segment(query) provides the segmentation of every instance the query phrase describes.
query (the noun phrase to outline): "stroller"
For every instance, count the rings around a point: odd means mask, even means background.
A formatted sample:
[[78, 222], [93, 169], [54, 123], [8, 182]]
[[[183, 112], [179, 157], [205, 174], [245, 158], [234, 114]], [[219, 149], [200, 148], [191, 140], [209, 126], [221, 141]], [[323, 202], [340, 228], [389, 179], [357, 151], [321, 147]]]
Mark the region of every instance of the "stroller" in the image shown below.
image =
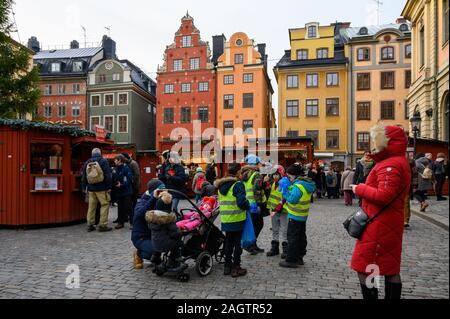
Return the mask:
[[195, 260], [195, 269], [200, 276], [204, 277], [209, 275], [213, 266], [213, 259], [220, 264], [224, 263], [224, 253], [223, 246], [225, 238], [221, 230], [213, 224], [219, 213], [218, 199], [213, 209], [209, 218], [205, 215], [199, 207], [202, 203], [201, 201], [198, 206], [191, 201], [185, 194], [175, 190], [165, 190], [172, 194], [175, 194], [189, 202], [192, 208], [180, 210], [177, 214], [177, 219], [182, 221], [185, 214], [194, 212], [200, 217], [200, 224], [195, 229], [182, 231], [182, 237], [181, 256], [180, 261], [182, 265], [175, 273], [170, 273], [170, 269], [167, 265], [169, 253], [162, 253], [162, 263], [156, 266], [154, 270], [157, 276], [162, 276], [166, 273], [176, 276], [180, 282], [185, 282], [189, 281], [190, 277], [185, 271], [188, 267], [186, 261], [191, 260]]

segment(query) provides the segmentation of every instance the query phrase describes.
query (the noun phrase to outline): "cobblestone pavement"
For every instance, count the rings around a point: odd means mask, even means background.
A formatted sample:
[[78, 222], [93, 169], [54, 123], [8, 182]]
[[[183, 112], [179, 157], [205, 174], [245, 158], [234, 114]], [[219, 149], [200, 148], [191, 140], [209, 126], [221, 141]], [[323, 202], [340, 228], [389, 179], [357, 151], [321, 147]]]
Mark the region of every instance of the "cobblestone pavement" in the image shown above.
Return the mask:
[[[209, 277], [203, 278], [199, 277], [192, 266], [188, 270], [192, 279], [186, 284], [169, 277], [158, 277], [152, 273], [150, 266], [146, 264], [144, 270], [134, 270], [132, 266], [132, 245], [130, 241], [130, 232], [127, 228], [106, 233], [87, 233], [85, 225], [35, 230], [0, 230], [0, 298], [201, 298], [251, 299], [256, 298], [361, 298], [356, 274], [348, 267], [355, 242], [343, 231], [342, 222], [352, 212], [352, 208], [346, 208], [340, 200], [324, 200], [314, 202], [307, 228], [308, 242], [308, 253], [305, 259], [305, 266], [292, 270], [278, 267], [279, 257], [268, 258], [263, 254], [251, 256], [244, 252], [243, 264], [248, 270], [248, 276], [236, 279], [223, 276], [223, 267], [216, 264]], [[449, 298], [449, 235], [447, 231], [413, 215], [410, 229], [405, 232], [402, 271], [404, 285], [403, 298]], [[77, 264], [80, 270], [80, 289], [66, 289], [66, 267], [70, 264]], [[267, 217], [260, 245], [266, 248], [270, 246], [270, 221]], [[112, 212], [111, 219], [116, 216]]]

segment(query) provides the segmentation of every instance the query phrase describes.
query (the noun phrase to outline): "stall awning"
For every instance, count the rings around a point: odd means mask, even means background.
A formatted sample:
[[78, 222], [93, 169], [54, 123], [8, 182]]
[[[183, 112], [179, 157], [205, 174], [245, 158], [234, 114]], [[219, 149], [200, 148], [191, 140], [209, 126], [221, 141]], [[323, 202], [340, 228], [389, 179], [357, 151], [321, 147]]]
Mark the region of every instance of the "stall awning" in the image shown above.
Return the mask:
[[314, 153], [314, 156], [318, 158], [332, 158], [334, 157], [334, 153]]

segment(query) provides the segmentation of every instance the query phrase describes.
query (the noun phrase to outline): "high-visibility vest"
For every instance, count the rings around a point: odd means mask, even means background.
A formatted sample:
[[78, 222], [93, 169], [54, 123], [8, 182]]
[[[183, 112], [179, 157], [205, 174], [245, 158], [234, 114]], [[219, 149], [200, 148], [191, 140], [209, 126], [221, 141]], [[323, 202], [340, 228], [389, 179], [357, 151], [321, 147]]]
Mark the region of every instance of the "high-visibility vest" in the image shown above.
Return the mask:
[[219, 192], [220, 218], [222, 224], [241, 222], [246, 220], [246, 211], [239, 208], [236, 201], [236, 197], [232, 194], [236, 183], [234, 183], [225, 196]]
[[[251, 205], [252, 203], [256, 203], [255, 195], [254, 194], [253, 183], [254, 179], [258, 173], [259, 172], [254, 172], [251, 176], [244, 184], [246, 192], [246, 197], [250, 204]], [[265, 203], [267, 199], [266, 198], [264, 192], [262, 195], [262, 202]]]
[[[281, 202], [282, 202], [282, 192], [279, 191], [277, 187], [275, 187], [275, 183], [273, 183], [271, 190], [271, 192], [267, 202], [267, 208], [269, 208], [271, 210], [275, 209], [276, 206]], [[286, 213], [286, 211], [284, 207], [283, 206], [282, 212]]]
[[293, 184], [295, 185], [292, 187], [297, 187], [302, 191], [302, 196], [297, 204], [292, 204], [288, 202], [286, 202], [285, 207], [288, 213], [294, 216], [305, 218], [308, 217], [311, 203], [311, 198], [312, 194], [309, 194], [306, 190], [304, 186], [300, 184]]

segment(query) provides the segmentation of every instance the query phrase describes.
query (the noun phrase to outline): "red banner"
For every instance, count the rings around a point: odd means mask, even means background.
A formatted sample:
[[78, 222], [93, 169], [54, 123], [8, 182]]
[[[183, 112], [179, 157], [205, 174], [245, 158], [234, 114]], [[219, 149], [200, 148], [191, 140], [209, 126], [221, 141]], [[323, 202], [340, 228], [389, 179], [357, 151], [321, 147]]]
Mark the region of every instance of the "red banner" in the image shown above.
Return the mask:
[[96, 140], [101, 142], [105, 142], [107, 133], [105, 128], [104, 126], [96, 125], [95, 129], [96, 135]]

